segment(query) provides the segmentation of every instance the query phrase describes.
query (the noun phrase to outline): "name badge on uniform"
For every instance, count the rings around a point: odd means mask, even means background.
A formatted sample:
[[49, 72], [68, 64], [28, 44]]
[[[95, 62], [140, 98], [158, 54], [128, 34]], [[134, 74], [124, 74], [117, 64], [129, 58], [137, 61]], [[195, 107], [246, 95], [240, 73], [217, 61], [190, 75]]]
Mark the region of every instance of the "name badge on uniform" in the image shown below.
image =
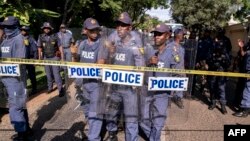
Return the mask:
[[27, 46], [29, 45], [29, 40], [28, 39], [24, 39], [24, 45]]
[[126, 85], [135, 86], [142, 86], [143, 84], [143, 79], [144, 73], [136, 72], [127, 71], [111, 70], [107, 69], [103, 69], [102, 74], [102, 82], [114, 84]]
[[69, 78], [87, 78], [100, 79], [101, 77], [101, 68], [91, 67], [77, 67], [72, 66], [68, 67], [68, 74]]
[[148, 90], [151, 91], [169, 91], [167, 90], [176, 91], [187, 91], [188, 82], [188, 78], [184, 77], [149, 77], [148, 82]]
[[20, 76], [20, 68], [18, 64], [0, 64], [0, 76]]
[[179, 55], [174, 55], [174, 58], [175, 62], [179, 63], [180, 62], [180, 58]]
[[52, 41], [51, 44], [54, 45], [55, 43], [55, 41]]

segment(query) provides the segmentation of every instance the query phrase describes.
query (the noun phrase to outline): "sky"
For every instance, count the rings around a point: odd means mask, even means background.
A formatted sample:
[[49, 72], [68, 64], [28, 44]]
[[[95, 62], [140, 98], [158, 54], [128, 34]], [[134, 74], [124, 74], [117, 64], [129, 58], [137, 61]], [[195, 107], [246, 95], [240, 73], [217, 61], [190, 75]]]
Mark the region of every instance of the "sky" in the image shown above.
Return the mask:
[[147, 11], [146, 13], [154, 17], [158, 17], [159, 19], [159, 20], [163, 21], [171, 19], [170, 9], [168, 8], [169, 9], [164, 9], [159, 8], [155, 9], [152, 9]]

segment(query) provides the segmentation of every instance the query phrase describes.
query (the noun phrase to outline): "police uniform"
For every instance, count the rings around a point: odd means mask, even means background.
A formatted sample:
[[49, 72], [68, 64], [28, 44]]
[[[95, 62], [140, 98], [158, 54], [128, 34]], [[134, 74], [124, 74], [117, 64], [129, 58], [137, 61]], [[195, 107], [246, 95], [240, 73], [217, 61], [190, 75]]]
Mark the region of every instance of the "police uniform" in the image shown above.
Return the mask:
[[[114, 135], [117, 131], [117, 118], [121, 111], [120, 107], [123, 107], [123, 111], [125, 123], [125, 140], [131, 141], [135, 141], [138, 140], [138, 106], [137, 95], [135, 89], [132, 88], [132, 86], [119, 85], [112, 85], [112, 91], [110, 95], [110, 104], [108, 107], [109, 111], [107, 113], [107, 129], [109, 132], [109, 136], [108, 140], [115, 140]], [[116, 51], [113, 59], [112, 64], [118, 65], [133, 66], [144, 66], [145, 62], [144, 63], [144, 58], [141, 52], [140, 51], [140, 46], [135, 43], [138, 43], [134, 40], [133, 40], [131, 35], [129, 31], [129, 35], [126, 37], [130, 36], [130, 40], [129, 38], [124, 44], [121, 38], [117, 41], [116, 47]], [[123, 12], [120, 16], [117, 21], [118, 22], [124, 23], [128, 25], [132, 25], [132, 21], [128, 14], [129, 13]]]
[[[34, 38], [28, 34], [28, 33], [30, 29], [28, 26], [22, 26], [20, 29], [23, 31], [27, 32], [26, 33], [24, 36], [23, 34], [24, 38], [24, 43], [26, 47], [26, 58], [29, 59], [37, 59], [37, 51], [38, 53], [36, 42]], [[35, 66], [33, 65], [26, 65], [26, 69], [28, 73], [28, 77], [31, 81], [32, 86], [32, 90], [31, 94], [35, 94], [36, 92], [37, 85], [36, 84], [36, 79]]]
[[[101, 140], [100, 134], [102, 126], [103, 116], [103, 110], [100, 104], [102, 99], [101, 98], [101, 85], [100, 80], [91, 78], [88, 79], [76, 79], [75, 83], [76, 83], [77, 88], [82, 87], [82, 104], [84, 111], [85, 116], [88, 120], [89, 127], [88, 134], [88, 140], [92, 141], [93, 140]], [[102, 59], [106, 59], [108, 53], [106, 49], [104, 49], [103, 43], [101, 38], [98, 38], [97, 40], [93, 42], [89, 42], [88, 38], [81, 42], [81, 43], [78, 48], [77, 56], [79, 56], [79, 61], [85, 63], [97, 63], [98, 60]], [[100, 27], [98, 23], [95, 19], [91, 18], [87, 18], [85, 21], [87, 26], [83, 27], [87, 30], [99, 29]]]
[[[72, 55], [70, 49], [72, 43], [74, 43], [74, 40], [72, 34], [66, 30], [64, 31], [66, 32], [63, 32], [61, 31], [57, 33], [58, 36], [60, 40], [61, 44], [63, 48], [64, 57], [64, 61], [68, 61], [71, 62], [72, 60]], [[61, 23], [60, 28], [66, 28], [64, 24], [62, 24]]]
[[[61, 24], [60, 26], [60, 30], [57, 34], [57, 35], [60, 40], [61, 45], [62, 45], [64, 61], [72, 62], [70, 61], [72, 61], [71, 44], [75, 43], [74, 42], [74, 40], [72, 34], [69, 30], [66, 30], [66, 28], [65, 24]], [[67, 73], [68, 75], [67, 67], [62, 67], [64, 68], [65, 82], [65, 88], [68, 89], [69, 81], [68, 77]], [[62, 31], [63, 27], [65, 31]]]
[[[215, 44], [213, 48], [210, 48], [209, 54], [207, 59], [206, 61], [208, 65], [208, 70], [211, 71], [227, 71], [227, 70], [230, 65], [230, 60], [229, 55], [225, 47], [220, 44], [220, 42], [215, 42]], [[210, 110], [213, 110], [216, 106], [216, 99], [219, 99], [221, 106], [221, 110], [223, 114], [226, 114], [227, 112], [225, 107], [226, 103], [226, 94], [225, 92], [226, 78], [221, 76], [208, 76], [208, 81], [210, 93], [211, 104], [209, 107]]]
[[[50, 33], [46, 34], [44, 33], [39, 35], [38, 42], [37, 41], [38, 47], [42, 52], [42, 54], [41, 54], [44, 60], [50, 60], [59, 61], [62, 55], [60, 51], [61, 45], [60, 41], [57, 35], [56, 34], [52, 34], [50, 30]], [[56, 84], [57, 82], [57, 88], [59, 92], [59, 95], [60, 97], [64, 95], [64, 92], [62, 84], [62, 79], [60, 74], [60, 70], [59, 66], [54, 66], [46, 65], [45, 68], [46, 75], [47, 77], [48, 89], [48, 93], [52, 92], [53, 86], [53, 79], [54, 77]], [[51, 30], [53, 29], [50, 24], [50, 23], [45, 22], [41, 28], [41, 29], [48, 28]], [[53, 74], [53, 78], [52, 76]]]
[[[176, 42], [174, 38], [174, 40], [175, 41], [173, 41], [167, 45], [167, 49], [168, 47], [171, 51], [170, 56], [171, 56], [170, 60], [171, 59], [172, 64], [170, 64], [170, 68], [175, 69], [185, 69], [184, 66], [184, 59], [185, 51], [181, 44]], [[183, 109], [184, 107], [182, 100], [183, 96], [183, 91], [178, 91], [174, 92], [174, 99], [173, 99], [179, 108]], [[176, 35], [178, 34], [184, 34], [183, 30], [181, 29], [176, 29], [174, 32], [174, 36], [178, 36]], [[172, 74], [172, 76], [177, 77], [179, 77], [183, 75], [176, 74]], [[173, 37], [175, 38], [177, 37]]]
[[[170, 94], [171, 94], [170, 91], [147, 91], [148, 77], [167, 77], [172, 76], [168, 73], [154, 72], [148, 72], [146, 73], [145, 84], [146, 84], [143, 90], [141, 98], [141, 120], [140, 125], [147, 137], [150, 141], [160, 141], [161, 132], [166, 120], [167, 116], [168, 99]], [[145, 58], [147, 62], [152, 56], [158, 56], [159, 61], [158, 62], [157, 67], [160, 68], [170, 68], [172, 63], [173, 64], [177, 64], [176, 63], [172, 58], [172, 48], [166, 45], [164, 49], [160, 52], [158, 50], [154, 50], [154, 48], [148, 44], [149, 45], [145, 47], [144, 53], [145, 51]], [[158, 25], [157, 25], [153, 31], [152, 32], [166, 33], [167, 32], [169, 33], [170, 29], [168, 26], [163, 23]], [[147, 65], [152, 67], [152, 64]]]
[[[10, 118], [11, 122], [13, 125], [16, 132], [18, 132], [18, 136], [13, 139], [15, 140], [24, 140], [26, 139], [27, 131], [30, 130], [29, 124], [28, 121], [28, 114], [26, 108], [26, 102], [27, 98], [26, 89], [26, 76], [25, 67], [24, 65], [20, 65], [20, 77], [8, 77], [10, 76], [1, 77], [1, 80], [5, 87], [6, 87], [8, 95], [9, 111]], [[18, 28], [19, 24], [19, 20], [14, 17], [10, 16], [5, 18], [3, 22], [1, 24], [4, 28], [5, 35], [6, 37], [3, 41], [1, 45], [1, 49], [0, 56], [2, 58], [25, 58], [26, 56], [26, 48], [24, 44], [24, 37], [20, 34], [20, 30]]]
[[[240, 111], [233, 114], [234, 116], [241, 117], [247, 117], [250, 112], [250, 82], [249, 77], [246, 81], [245, 86], [243, 92], [243, 94], [240, 106], [241, 107]], [[243, 68], [245, 69], [244, 72], [246, 73], [250, 73], [250, 47], [249, 42], [246, 48], [246, 53], [244, 57], [244, 64]]]
[[[205, 69], [205, 62], [208, 57], [208, 53], [211, 47], [212, 49], [214, 45], [214, 43], [211, 37], [210, 36], [210, 31], [206, 29], [204, 32], [204, 34], [202, 38], [198, 40], [198, 46], [196, 56], [196, 62], [198, 65], [197, 64], [196, 69], [200, 70]], [[192, 90], [192, 94], [196, 94], [194, 93], [196, 86], [197, 80], [197, 76], [199, 75], [192, 75], [194, 76], [193, 81]], [[201, 85], [199, 89], [199, 92], [202, 94], [206, 84], [205, 83], [201, 83]]]
[[[130, 33], [133, 39], [138, 46], [141, 47], [143, 46], [142, 41], [140, 36], [137, 32], [133, 31], [130, 32]], [[120, 39], [120, 38], [117, 33], [117, 31], [115, 31], [111, 33], [108, 38], [110, 42], [114, 43], [114, 45], [118, 45], [117, 44]]]

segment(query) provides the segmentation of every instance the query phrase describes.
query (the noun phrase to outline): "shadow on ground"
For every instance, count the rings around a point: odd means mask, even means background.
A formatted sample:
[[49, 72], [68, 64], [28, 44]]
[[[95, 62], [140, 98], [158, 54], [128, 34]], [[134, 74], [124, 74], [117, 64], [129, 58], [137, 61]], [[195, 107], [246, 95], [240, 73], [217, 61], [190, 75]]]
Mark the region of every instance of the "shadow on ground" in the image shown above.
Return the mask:
[[33, 139], [38, 141], [41, 140], [41, 139], [47, 130], [48, 129], [42, 127], [47, 123], [45, 122], [47, 122], [51, 120], [58, 110], [60, 110], [67, 102], [67, 98], [66, 96], [62, 97], [58, 97], [56, 96], [48, 101], [49, 103], [48, 105], [44, 105], [38, 112], [37, 110], [37, 117], [38, 117], [34, 123], [32, 127], [33, 131], [34, 129], [34, 134]]
[[56, 136], [52, 139], [50, 140], [53, 141], [78, 141], [87, 140], [87, 136], [85, 135], [83, 131], [84, 127], [85, 126], [83, 122], [76, 122], [78, 123], [74, 123], [71, 127], [71, 128], [67, 130], [64, 134]]

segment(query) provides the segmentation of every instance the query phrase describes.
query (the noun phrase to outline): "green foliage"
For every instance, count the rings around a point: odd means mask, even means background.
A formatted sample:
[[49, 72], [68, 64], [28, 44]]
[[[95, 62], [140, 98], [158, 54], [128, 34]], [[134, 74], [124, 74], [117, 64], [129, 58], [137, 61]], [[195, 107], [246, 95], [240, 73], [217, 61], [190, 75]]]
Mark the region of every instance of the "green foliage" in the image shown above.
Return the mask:
[[145, 22], [144, 22], [137, 27], [143, 30], [148, 30], [149, 31], [158, 24], [160, 23], [159, 19], [156, 17], [150, 17], [149, 15], [145, 15], [144, 18]]
[[0, 18], [2, 18], [8, 16], [14, 16], [19, 18], [22, 25], [28, 25], [36, 19], [34, 17], [37, 15], [42, 15], [50, 17], [59, 17], [60, 15], [60, 14], [49, 10], [43, 9], [36, 9], [32, 7], [30, 3], [20, 0], [5, 0], [0, 2]]
[[121, 5], [122, 5], [121, 1], [107, 0], [103, 0], [101, 4], [99, 5], [103, 11], [104, 10], [110, 9], [114, 12], [118, 12], [122, 9]]
[[[129, 13], [133, 21], [135, 26], [142, 24], [146, 19], [144, 16], [146, 11], [154, 7], [155, 8], [160, 7], [164, 8], [168, 7], [167, 0], [93, 0], [33, 0], [0, 0], [0, 18], [6, 16], [13, 15], [17, 17], [21, 20], [21, 24], [25, 25], [29, 25], [40, 24], [45, 21], [50, 21], [53, 25], [57, 25], [61, 23], [65, 23], [68, 26], [81, 26], [84, 19], [92, 17], [97, 19], [101, 25], [111, 26], [115, 23], [113, 21], [117, 18], [120, 13], [125, 11]], [[55, 28], [57, 31], [57, 26]]]
[[246, 16], [250, 15], [250, 1], [248, 0], [241, 0], [241, 5], [240, 10], [239, 10], [235, 13], [235, 17], [242, 21], [246, 18]]
[[131, 16], [131, 17], [134, 22], [134, 27], [135, 27], [145, 22], [146, 21], [144, 16], [146, 11], [151, 9], [152, 8], [157, 8], [159, 7], [164, 8], [168, 8], [167, 0], [121, 0], [122, 2], [123, 7], [122, 8], [123, 11], [127, 11]]
[[231, 14], [236, 11], [231, 9], [232, 5], [238, 3], [238, 1], [236, 0], [184, 0], [173, 0], [171, 3], [172, 15], [174, 19], [178, 22], [183, 24], [188, 27], [195, 30], [200, 30], [206, 28], [210, 29], [214, 29], [219, 26], [220, 27], [224, 26], [230, 18]]

